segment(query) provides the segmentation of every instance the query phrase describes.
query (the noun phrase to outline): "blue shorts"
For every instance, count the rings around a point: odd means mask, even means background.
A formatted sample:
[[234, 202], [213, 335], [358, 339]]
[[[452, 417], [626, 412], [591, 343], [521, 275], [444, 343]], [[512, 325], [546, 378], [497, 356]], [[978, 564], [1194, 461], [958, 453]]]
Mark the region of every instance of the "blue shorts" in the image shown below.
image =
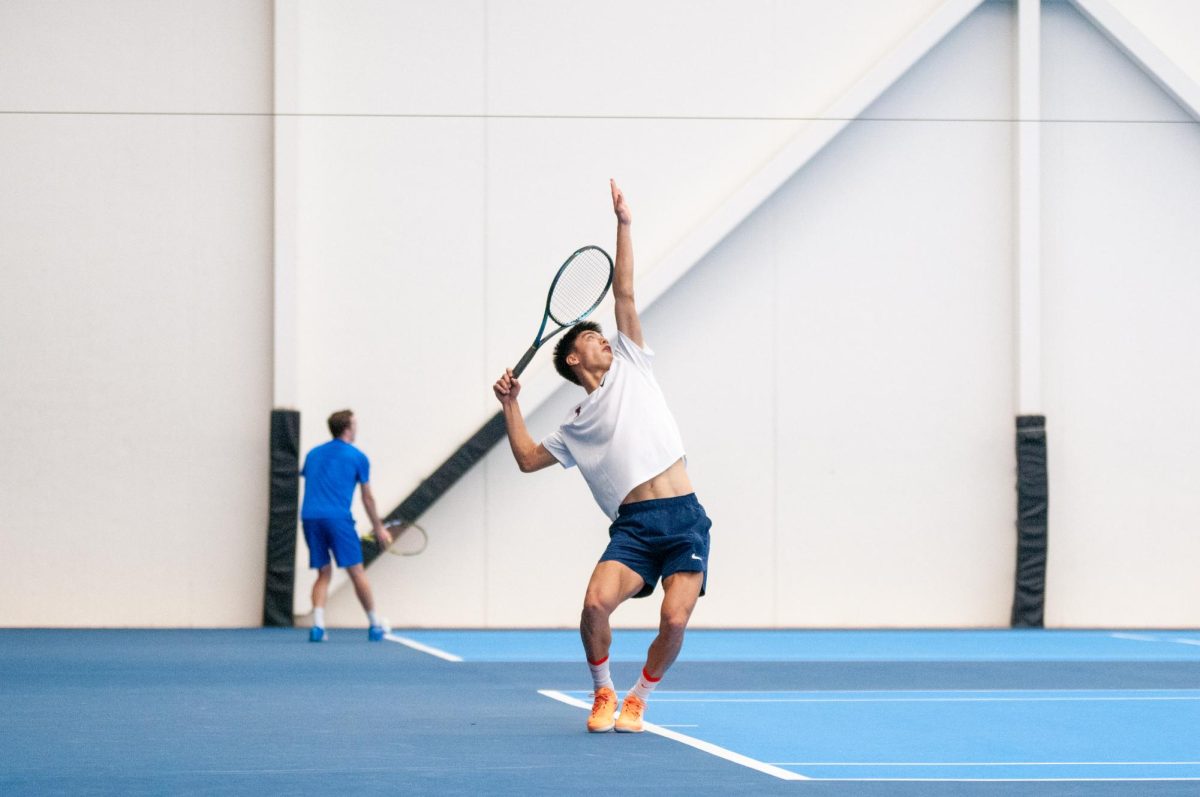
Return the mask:
[[655, 499], [622, 505], [618, 509], [618, 516], [609, 529], [610, 543], [599, 561], [617, 561], [627, 566], [643, 578], [644, 588], [634, 597], [641, 598], [651, 595], [660, 577], [665, 578], [677, 572], [704, 572], [700, 595], [706, 592], [710, 521], [694, 493], [673, 498]]
[[318, 569], [330, 564], [330, 550], [340, 568], [346, 568], [363, 562], [361, 542], [359, 538], [352, 518], [311, 518], [302, 520], [305, 538], [310, 554], [310, 568]]

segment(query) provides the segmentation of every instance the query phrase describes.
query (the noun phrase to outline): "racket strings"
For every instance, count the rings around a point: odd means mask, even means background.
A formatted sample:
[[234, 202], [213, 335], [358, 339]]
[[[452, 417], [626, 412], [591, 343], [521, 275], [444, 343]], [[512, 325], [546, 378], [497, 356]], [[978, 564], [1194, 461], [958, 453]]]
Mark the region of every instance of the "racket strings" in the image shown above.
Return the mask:
[[566, 266], [556, 282], [549, 304], [550, 316], [557, 324], [566, 325], [574, 323], [591, 311], [604, 296], [611, 280], [612, 263], [604, 253], [596, 249], [587, 249], [576, 254]]

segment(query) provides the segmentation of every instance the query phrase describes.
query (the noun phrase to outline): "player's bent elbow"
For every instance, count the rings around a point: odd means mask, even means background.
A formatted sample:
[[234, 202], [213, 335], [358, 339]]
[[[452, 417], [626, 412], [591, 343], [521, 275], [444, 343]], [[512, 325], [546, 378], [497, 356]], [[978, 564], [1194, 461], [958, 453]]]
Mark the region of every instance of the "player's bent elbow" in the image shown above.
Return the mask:
[[521, 472], [529, 473], [541, 470], [554, 464], [558, 461], [553, 455], [537, 446], [518, 461]]
[[521, 472], [526, 473], [534, 472], [538, 469], [537, 465], [532, 456], [522, 456], [517, 459], [518, 466]]

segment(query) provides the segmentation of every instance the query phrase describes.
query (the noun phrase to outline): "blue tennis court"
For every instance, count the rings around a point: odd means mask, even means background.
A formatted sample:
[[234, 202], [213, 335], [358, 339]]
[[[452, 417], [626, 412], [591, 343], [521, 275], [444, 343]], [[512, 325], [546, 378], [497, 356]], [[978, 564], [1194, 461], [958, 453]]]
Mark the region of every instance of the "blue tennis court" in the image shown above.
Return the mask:
[[[1059, 688], [1047, 689], [893, 689], [754, 690], [752, 675], [747, 689], [727, 691], [660, 691], [652, 701], [653, 732], [783, 780], [880, 781], [1171, 781], [1200, 779], [1200, 754], [1193, 733], [1200, 725], [1200, 689]], [[1021, 631], [693, 631], [681, 660], [700, 662], [1006, 662], [1040, 664], [1043, 672], [1055, 668], [1052, 663], [1165, 661], [1200, 662], [1200, 636], [1175, 632]], [[570, 632], [522, 631], [503, 635], [445, 631], [416, 633], [400, 639], [467, 661], [570, 661], [576, 640]], [[651, 631], [620, 633], [612, 651], [615, 661], [639, 662], [652, 636]], [[590, 691], [542, 690], [543, 695], [585, 710], [590, 707]]]
[[[1200, 779], [1194, 732], [1200, 725], [1200, 690], [1043, 690], [833, 691], [794, 691], [664, 692], [653, 699], [655, 726], [679, 732], [692, 739], [738, 755], [744, 764], [782, 779], [987, 781], [996, 780], [1119, 780]], [[590, 708], [588, 691], [551, 695]]]
[[[691, 630], [679, 661], [965, 661], [1200, 661], [1200, 632], [1160, 631], [1054, 631], [1013, 629], [1009, 630], [820, 631], [810, 630]], [[394, 635], [468, 661], [491, 662], [518, 661], [577, 661], [580, 654], [578, 632], [557, 630], [515, 630], [501, 633], [451, 630], [421, 631]], [[641, 662], [655, 631], [629, 630], [614, 633], [611, 656], [614, 661]]]
[[[362, 629], [332, 629], [329, 644], [309, 645], [302, 629], [232, 630], [0, 630], [0, 683], [5, 721], [0, 724], [0, 792], [7, 794], [522, 794], [607, 793], [622, 779], [659, 794], [921, 795], [928, 794], [1200, 794], [1200, 646], [1195, 631], [695, 631], [649, 707], [650, 733], [589, 735], [583, 730], [590, 687], [575, 631], [394, 631], [388, 643], [368, 643]], [[650, 631], [616, 631], [613, 673], [619, 692], [633, 684]]]

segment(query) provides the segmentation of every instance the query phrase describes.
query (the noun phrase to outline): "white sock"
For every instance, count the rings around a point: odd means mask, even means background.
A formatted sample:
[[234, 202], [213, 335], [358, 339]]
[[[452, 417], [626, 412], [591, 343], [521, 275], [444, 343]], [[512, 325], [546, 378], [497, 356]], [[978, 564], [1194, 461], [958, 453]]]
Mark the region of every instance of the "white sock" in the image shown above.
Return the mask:
[[642, 673], [635, 687], [629, 693], [635, 695], [644, 701], [647, 701], [650, 695], [659, 683], [662, 677], [655, 679], [650, 677], [644, 667]]
[[613, 682], [611, 678], [609, 664], [609, 657], [605, 656], [600, 662], [596, 663], [589, 661], [588, 664], [593, 680], [594, 690], [598, 690], [605, 687], [613, 688]]
[[316, 627], [323, 628], [325, 624], [324, 619], [324, 607], [316, 607], [313, 611], [313, 625]]
[[372, 627], [380, 626], [384, 625], [374, 611], [368, 611], [367, 615], [369, 623]]

